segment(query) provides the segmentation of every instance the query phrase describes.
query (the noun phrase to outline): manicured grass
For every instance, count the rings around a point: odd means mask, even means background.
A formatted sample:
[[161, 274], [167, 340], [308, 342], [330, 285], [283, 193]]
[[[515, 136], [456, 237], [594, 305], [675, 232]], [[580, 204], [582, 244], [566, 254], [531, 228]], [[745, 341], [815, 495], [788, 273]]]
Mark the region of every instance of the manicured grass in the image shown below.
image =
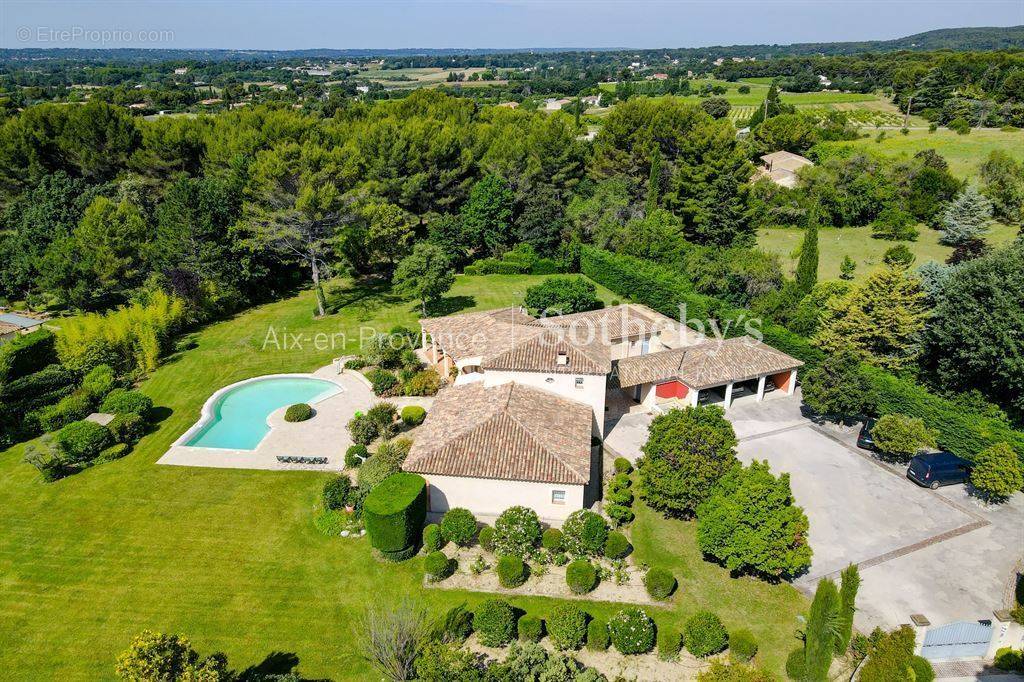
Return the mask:
[[[842, 259], [848, 254], [857, 264], [856, 277], [862, 278], [874, 267], [881, 263], [884, 251], [898, 243], [872, 238], [870, 227], [852, 228], [823, 228], [819, 230], [819, 279], [838, 279]], [[771, 228], [760, 230], [758, 234], [758, 247], [779, 256], [788, 275], [792, 275], [795, 270], [797, 260], [794, 256], [803, 240], [803, 231], [799, 229]], [[904, 242], [917, 257], [916, 265], [929, 260], [944, 262], [953, 249], [939, 243], [939, 232], [920, 225], [918, 239], [914, 242]], [[1012, 241], [1018, 233], [1017, 228], [997, 223], [993, 225], [987, 237], [990, 244], [999, 245]]]
[[[224, 651], [235, 668], [256, 665], [273, 652], [294, 653], [304, 676], [337, 680], [376, 679], [359, 655], [355, 620], [368, 602], [393, 603], [409, 594], [437, 611], [465, 601], [471, 606], [487, 595], [422, 589], [420, 557], [400, 565], [382, 565], [372, 557], [367, 541], [324, 537], [313, 528], [312, 511], [326, 476], [320, 473], [205, 469], [154, 465], [170, 443], [197, 419], [201, 405], [215, 389], [242, 378], [273, 372], [312, 370], [357, 347], [361, 328], [385, 330], [396, 324], [413, 325], [418, 315], [414, 304], [396, 299], [385, 288], [345, 285], [328, 293], [335, 313], [314, 321], [311, 292], [263, 306], [200, 330], [141, 386], [164, 414], [161, 423], [129, 456], [53, 484], [43, 484], [32, 467], [22, 462], [22, 445], [0, 455], [0, 670], [17, 670], [20, 679], [109, 680], [116, 656], [141, 629], [186, 633], [201, 652]], [[778, 671], [789, 647], [790, 622], [804, 602], [792, 587], [731, 580], [723, 569], [701, 562], [687, 537], [687, 526], [642, 513], [635, 532], [645, 560], [662, 562], [685, 577], [684, 588], [669, 608], [651, 610], [657, 620], [681, 626], [680, 618], [703, 604], [713, 606], [731, 627], [748, 626], [761, 636], [765, 658]], [[439, 312], [492, 308], [522, 302], [526, 287], [544, 279], [537, 276], [460, 277]], [[516, 598], [516, 605], [544, 617], [557, 602], [546, 598]], [[610, 604], [585, 604], [589, 612], [607, 619], [618, 607]], [[288, 346], [264, 344], [275, 335]], [[609, 303], [612, 293], [598, 286], [600, 296]]]
[[946, 159], [952, 173], [962, 178], [973, 178], [977, 176], [979, 167], [993, 150], [1001, 149], [1019, 161], [1024, 160], [1024, 131], [1005, 132], [998, 129], [973, 129], [969, 135], [960, 135], [950, 130], [941, 128], [932, 133], [926, 130], [912, 130], [905, 136], [896, 130], [887, 131], [885, 139], [879, 143], [875, 143], [875, 136], [837, 144], [849, 145], [884, 154], [899, 157], [909, 157], [924, 149], [933, 148]]
[[[725, 98], [734, 106], [755, 106], [761, 104], [769, 90], [769, 85], [749, 82], [731, 82], [713, 79], [690, 81], [690, 88], [695, 92], [708, 83], [726, 88], [726, 94], [712, 96]], [[790, 93], [784, 92], [780, 95], [782, 102], [797, 105], [820, 105], [844, 103], [874, 102], [880, 99], [872, 94], [829, 92]], [[601, 90], [615, 92], [616, 83], [600, 83]], [[681, 98], [686, 101], [698, 102], [702, 99], [696, 95]], [[737, 88], [746, 84], [750, 89], [750, 93], [740, 93]]]

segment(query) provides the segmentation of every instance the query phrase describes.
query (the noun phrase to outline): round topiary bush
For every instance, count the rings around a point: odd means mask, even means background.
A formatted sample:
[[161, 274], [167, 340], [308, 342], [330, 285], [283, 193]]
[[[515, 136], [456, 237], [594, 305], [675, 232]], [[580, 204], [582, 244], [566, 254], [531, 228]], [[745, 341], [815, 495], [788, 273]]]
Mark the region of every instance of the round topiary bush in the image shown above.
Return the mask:
[[481, 644], [491, 647], [502, 647], [511, 642], [516, 633], [516, 621], [514, 609], [508, 602], [498, 599], [488, 599], [481, 603], [474, 612], [473, 621], [473, 628], [476, 633]]
[[597, 572], [593, 565], [583, 559], [579, 559], [570, 563], [566, 569], [566, 582], [570, 589], [575, 594], [585, 594], [591, 591], [596, 587], [598, 580]]
[[582, 509], [572, 512], [562, 525], [563, 545], [568, 553], [579, 556], [599, 556], [603, 553], [604, 545], [608, 535], [607, 525], [602, 517], [592, 511]]
[[503, 555], [498, 559], [495, 569], [500, 585], [505, 588], [510, 589], [515, 588], [523, 584], [527, 578], [527, 570], [526, 565], [520, 557], [512, 555]]
[[450, 576], [454, 571], [455, 562], [447, 557], [442, 551], [433, 551], [424, 558], [424, 572], [428, 581], [433, 582], [438, 582]]
[[440, 524], [441, 535], [447, 540], [463, 547], [470, 545], [477, 533], [477, 522], [474, 515], [467, 509], [461, 508], [452, 508], [446, 512]]
[[286, 422], [301, 422], [310, 419], [313, 415], [313, 408], [309, 405], [305, 403], [298, 403], [289, 406], [285, 412], [284, 418]]
[[758, 650], [758, 645], [752, 633], [747, 629], [741, 629], [729, 634], [729, 651], [731, 656], [737, 660], [743, 662], [747, 662], [754, 658]]
[[629, 523], [635, 518], [635, 514], [629, 507], [622, 505], [613, 503], [605, 506], [605, 511], [617, 526], [621, 526]]
[[494, 528], [494, 550], [500, 554], [513, 555], [523, 557], [527, 556], [539, 542], [541, 535], [541, 528], [538, 516], [534, 510], [523, 506], [514, 506], [503, 511], [496, 521]]
[[365, 445], [354, 444], [346, 450], [345, 459], [345, 464], [346, 468], [357, 468], [368, 456], [368, 451]]
[[643, 610], [636, 607], [627, 607], [616, 613], [609, 621], [609, 630], [611, 642], [619, 652], [628, 655], [646, 653], [653, 648], [655, 641], [655, 629], [653, 621]]
[[435, 552], [441, 549], [445, 543], [438, 524], [428, 524], [423, 530], [423, 547], [426, 552]]
[[483, 549], [490, 552], [494, 552], [494, 536], [495, 532], [493, 527], [485, 525], [480, 530], [478, 534], [478, 542]]
[[670, 661], [677, 660], [682, 644], [682, 636], [677, 630], [670, 628], [659, 628], [657, 632], [657, 654], [659, 659], [665, 661]]
[[426, 481], [419, 475], [408, 473], [395, 473], [370, 491], [363, 504], [363, 517], [371, 546], [380, 551], [384, 558], [392, 560], [403, 560], [413, 555], [420, 540], [426, 513]]
[[915, 676], [914, 678], [915, 682], [933, 682], [936, 677], [933, 667], [929, 660], [915, 654], [911, 659], [911, 668], [913, 669]]
[[616, 473], [621, 474], [628, 474], [632, 472], [633, 468], [629, 460], [624, 457], [617, 457], [614, 461], [614, 468]]
[[132, 413], [140, 415], [144, 419], [148, 419], [154, 403], [150, 397], [138, 391], [118, 388], [107, 394], [101, 405], [100, 412], [119, 414]]
[[562, 551], [563, 545], [563, 534], [558, 528], [548, 528], [543, 532], [542, 539], [542, 546], [548, 551], [553, 553]]
[[729, 641], [728, 633], [717, 615], [709, 611], [699, 611], [693, 615], [686, 621], [684, 629], [684, 639], [687, 650], [696, 657], [705, 657], [717, 653], [725, 649]]
[[586, 640], [587, 648], [593, 651], [606, 651], [609, 645], [609, 635], [607, 623], [605, 621], [595, 618], [589, 622], [587, 630], [587, 636]]
[[654, 567], [649, 569], [645, 575], [644, 580], [644, 584], [649, 595], [653, 598], [659, 600], [667, 599], [672, 593], [676, 586], [676, 579], [668, 569]]
[[791, 680], [796, 681], [800, 681], [804, 679], [805, 663], [805, 653], [802, 647], [792, 651], [787, 658], [785, 667], [787, 677]]
[[606, 500], [611, 504], [626, 506], [632, 505], [634, 500], [634, 496], [630, 489], [617, 489], [609, 492], [606, 496]]
[[117, 443], [132, 445], [138, 442], [145, 433], [146, 427], [146, 422], [140, 415], [133, 413], [126, 413], [115, 416], [106, 426]]
[[413, 427], [422, 424], [426, 416], [426, 411], [422, 406], [410, 405], [403, 408], [401, 412], [401, 419], [406, 426]]
[[340, 475], [332, 478], [325, 483], [322, 492], [322, 499], [325, 508], [333, 510], [341, 509], [348, 504], [348, 499], [351, 488], [351, 482], [348, 476]]
[[91, 421], [82, 420], [70, 423], [59, 430], [55, 436], [55, 442], [68, 464], [83, 464], [93, 460], [106, 448], [112, 444], [114, 439], [110, 431], [106, 427]]
[[582, 646], [587, 632], [587, 614], [578, 607], [571, 604], [561, 604], [555, 608], [547, 622], [547, 630], [556, 648], [563, 650], [577, 650]]
[[614, 476], [610, 485], [610, 487], [617, 489], [629, 489], [632, 485], [632, 479], [626, 473], [619, 473]]
[[520, 641], [533, 642], [539, 642], [543, 636], [543, 620], [535, 616], [526, 615], [520, 618], [518, 622], [518, 638]]
[[604, 547], [604, 556], [611, 559], [620, 559], [624, 557], [629, 553], [631, 545], [625, 535], [616, 531], [609, 534]]

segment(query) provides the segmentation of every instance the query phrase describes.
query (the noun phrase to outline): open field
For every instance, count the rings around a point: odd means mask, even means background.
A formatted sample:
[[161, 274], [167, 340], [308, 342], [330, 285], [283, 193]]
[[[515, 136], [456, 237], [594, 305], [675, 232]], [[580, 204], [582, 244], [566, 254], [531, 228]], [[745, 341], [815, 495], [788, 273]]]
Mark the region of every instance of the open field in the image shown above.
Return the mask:
[[464, 73], [467, 79], [471, 74], [486, 71], [484, 68], [476, 67], [461, 69], [447, 70], [436, 67], [394, 69], [381, 69], [377, 67], [361, 69], [359, 76], [369, 81], [379, 83], [387, 87], [400, 88], [435, 87], [446, 84], [467, 87], [476, 87], [506, 83], [506, 80], [478, 81], [472, 81], [465, 80], [459, 83], [448, 83], [447, 79], [450, 72]]
[[[691, 81], [691, 89], [697, 91], [706, 83], [725, 87], [728, 91], [722, 95], [713, 95], [722, 97], [729, 101], [733, 106], [756, 106], [763, 101], [769, 89], [768, 85], [755, 84], [747, 82], [731, 82], [709, 79]], [[879, 101], [878, 97], [872, 94], [830, 92], [788, 93], [783, 91], [781, 98], [783, 102], [799, 106], [804, 105], [817, 105]], [[600, 87], [605, 90], [614, 92], [616, 83], [601, 83]], [[749, 93], [739, 93], [738, 88], [742, 85], [747, 85], [751, 88]], [[688, 101], [700, 101], [700, 97], [693, 95], [682, 98]]]
[[874, 137], [835, 144], [849, 145], [893, 156], [911, 156], [921, 150], [930, 148], [934, 149], [948, 161], [952, 172], [963, 179], [976, 176], [979, 166], [993, 149], [1001, 149], [1020, 161], [1024, 159], [1024, 131], [1005, 132], [998, 129], [974, 129], [967, 135], [960, 135], [950, 130], [941, 128], [933, 132], [922, 130], [911, 130], [906, 136], [897, 131], [889, 131], [882, 143], [876, 143]]
[[[323, 537], [312, 525], [312, 511], [326, 476], [316, 472], [280, 472], [158, 466], [154, 462], [197, 418], [201, 405], [216, 388], [249, 377], [272, 372], [309, 371], [357, 348], [360, 328], [416, 324], [417, 305], [394, 298], [386, 288], [354, 285], [343, 281], [328, 291], [332, 314], [314, 321], [312, 292], [256, 308], [195, 332], [141, 387], [156, 403], [163, 419], [130, 456], [52, 484], [43, 484], [32, 467], [22, 462], [22, 445], [0, 454], [0, 669], [18, 671], [19, 679], [109, 680], [116, 656], [141, 629], [186, 633], [201, 652], [224, 651], [235, 668], [258, 664], [268, 655], [295, 655], [306, 678], [375, 679], [358, 653], [356, 619], [369, 601], [392, 603], [409, 594], [437, 611], [465, 601], [472, 606], [486, 595], [421, 589], [421, 558], [397, 565], [382, 565], [372, 557], [366, 540]], [[665, 609], [651, 609], [656, 620], [679, 628], [687, 615], [704, 606], [716, 610], [729, 628], [750, 627], [761, 644], [759, 659], [778, 674], [794, 641], [795, 618], [807, 603], [794, 587], [730, 578], [727, 570], [703, 561], [695, 545], [693, 523], [664, 520], [641, 507], [633, 529], [639, 560], [666, 565], [680, 576], [682, 588]], [[460, 277], [434, 315], [520, 303], [527, 287], [544, 279], [538, 276]], [[513, 600], [518, 607], [545, 617], [557, 600], [521, 597]], [[585, 604], [585, 609], [606, 619], [616, 608], [612, 604]], [[264, 345], [270, 330], [289, 341], [287, 348]], [[314, 335], [321, 332], [336, 343], [318, 346]], [[612, 293], [598, 286], [599, 294], [608, 302]]]
[[[840, 273], [840, 262], [848, 255], [857, 263], [856, 278], [862, 277], [881, 262], [884, 251], [898, 243], [872, 238], [870, 227], [842, 228], [823, 228], [819, 230], [819, 279], [836, 279]], [[759, 248], [779, 256], [785, 272], [789, 275], [794, 274], [797, 260], [793, 255], [802, 243], [803, 231], [799, 229], [772, 228], [759, 230], [757, 242]], [[938, 242], [939, 233], [922, 225], [919, 229], [920, 234], [916, 242], [904, 242], [917, 257], [916, 265], [929, 260], [944, 262], [953, 249]], [[987, 236], [989, 243], [996, 245], [1008, 243], [1016, 237], [1018, 228], [996, 223]]]

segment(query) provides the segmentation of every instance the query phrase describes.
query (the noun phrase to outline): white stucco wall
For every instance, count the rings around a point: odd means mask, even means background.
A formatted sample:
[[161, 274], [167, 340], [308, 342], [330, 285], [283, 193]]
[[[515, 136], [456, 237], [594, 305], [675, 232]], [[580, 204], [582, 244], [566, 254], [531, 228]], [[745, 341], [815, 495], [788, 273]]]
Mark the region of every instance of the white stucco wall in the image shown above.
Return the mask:
[[[584, 497], [584, 485], [553, 484], [433, 475], [425, 475], [428, 485], [429, 511], [442, 513], [453, 507], [463, 507], [479, 515], [498, 515], [510, 506], [521, 505], [534, 509], [542, 519], [563, 520], [571, 513], [583, 507]], [[551, 504], [553, 490], [565, 490], [565, 504]]]
[[[484, 375], [485, 386], [496, 386], [513, 381], [517, 383], [546, 390], [556, 394], [591, 406], [599, 432], [603, 434], [603, 426], [605, 415], [605, 406], [607, 379], [606, 375], [551, 374], [538, 372], [516, 372], [492, 370], [485, 370]], [[583, 378], [582, 387], [577, 387], [576, 378]]]

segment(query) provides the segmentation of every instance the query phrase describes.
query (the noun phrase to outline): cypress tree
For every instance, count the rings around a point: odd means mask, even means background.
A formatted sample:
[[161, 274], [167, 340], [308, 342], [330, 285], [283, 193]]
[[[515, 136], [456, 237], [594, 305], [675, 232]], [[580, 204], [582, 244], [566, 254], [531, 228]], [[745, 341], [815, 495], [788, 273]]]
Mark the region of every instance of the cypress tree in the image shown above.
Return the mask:
[[861, 580], [857, 566], [852, 564], [841, 572], [840, 602], [837, 635], [835, 643], [835, 654], [839, 656], [843, 655], [849, 646], [852, 638], [853, 620], [856, 608], [855, 603], [857, 594]]
[[817, 276], [819, 256], [818, 247], [818, 229], [816, 221], [813, 221], [806, 229], [796, 270], [796, 282], [799, 290], [805, 295], [811, 291], [817, 281]]
[[804, 674], [806, 682], [827, 682], [829, 669], [833, 656], [837, 634], [837, 624], [840, 602], [839, 594], [835, 584], [831, 579], [823, 579], [818, 584], [810, 610], [805, 633], [805, 646], [804, 651], [805, 661]]
[[649, 217], [658, 207], [660, 198], [662, 163], [660, 147], [656, 147], [651, 156], [647, 198], [646, 203], [646, 213]]

